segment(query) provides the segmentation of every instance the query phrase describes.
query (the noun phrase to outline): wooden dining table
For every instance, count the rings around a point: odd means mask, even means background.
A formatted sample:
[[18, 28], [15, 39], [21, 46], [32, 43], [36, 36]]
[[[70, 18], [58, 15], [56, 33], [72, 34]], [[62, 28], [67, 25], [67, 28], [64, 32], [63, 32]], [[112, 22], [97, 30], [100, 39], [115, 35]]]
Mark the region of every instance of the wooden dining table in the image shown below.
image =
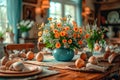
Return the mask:
[[55, 70], [59, 72], [59, 73], [52, 75], [44, 77], [42, 77], [42, 78], [38, 76], [37, 79], [38, 80], [106, 80], [106, 78], [110, 78], [114, 77], [114, 74], [116, 77], [116, 73], [118, 75], [120, 75], [120, 62], [115, 63], [111, 64], [107, 63], [109, 62], [104, 62], [101, 64], [106, 65], [112, 65], [107, 71], [103, 72], [87, 72], [74, 70], [65, 68], [66, 63], [68, 65], [69, 63], [72, 64], [69, 62], [61, 62], [53, 63], [53, 65], [50, 61], [50, 64], [48, 63], [43, 64], [44, 62], [29, 61], [28, 62], [28, 63], [36, 65], [38, 65], [42, 66], [42, 63], [43, 65], [43, 66], [47, 66], [48, 64], [49, 68], [47, 69], [51, 70]]
[[[115, 77], [119, 78], [114, 80], [118, 80], [120, 79], [119, 75], [120, 77], [120, 62], [114, 63], [111, 64], [106, 61], [104, 62], [105, 61], [101, 62], [98, 62], [105, 66], [109, 66], [108, 65], [110, 66], [109, 69], [104, 72], [98, 72], [94, 71], [96, 72], [92, 71], [93, 72], [89, 71], [91, 72], [87, 71], [81, 71], [68, 68], [68, 66], [73, 65], [74, 65], [75, 61], [75, 59], [79, 57], [79, 55], [75, 55], [72, 61], [66, 62], [56, 61], [53, 57], [52, 55], [45, 55], [44, 58], [45, 59], [41, 62], [39, 62], [35, 60], [28, 60], [23, 63], [33, 65], [39, 66], [43, 68], [43, 72], [40, 72], [40, 73], [28, 76], [24, 76], [24, 75], [18, 78], [19, 77], [14, 77], [10, 76], [10, 78], [8, 77], [9, 78], [3, 77], [5, 78], [0, 77], [0, 80], [15, 80], [13, 79], [18, 80], [111, 80], [113, 78], [117, 78]], [[1, 77], [3, 74], [0, 73]]]
[[[120, 71], [119, 67], [115, 66], [112, 68], [110, 68], [112, 69], [104, 73], [96, 73], [84, 72], [74, 71], [68, 70], [54, 69], [55, 70], [61, 71], [60, 72], [60, 74], [58, 74], [51, 76], [40, 79], [41, 80], [103, 80], [107, 78], [109, 78], [107, 77], [115, 73], [119, 73], [119, 69]], [[53, 69], [52, 67], [51, 69]]]

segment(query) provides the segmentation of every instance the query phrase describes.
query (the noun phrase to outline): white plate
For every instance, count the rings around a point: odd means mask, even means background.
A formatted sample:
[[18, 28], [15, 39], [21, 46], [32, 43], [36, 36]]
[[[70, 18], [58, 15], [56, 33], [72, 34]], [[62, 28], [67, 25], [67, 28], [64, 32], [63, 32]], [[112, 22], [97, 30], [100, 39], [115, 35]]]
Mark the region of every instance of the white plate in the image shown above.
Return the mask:
[[109, 23], [117, 23], [119, 19], [119, 13], [116, 11], [112, 11], [108, 13], [107, 19]]
[[0, 77], [18, 77], [31, 76], [33, 75], [42, 73], [43, 70], [42, 67], [37, 66], [37, 68], [36, 70], [36, 66], [32, 65], [31, 65], [27, 68], [31, 68], [34, 67], [34, 68], [27, 72], [19, 72], [5, 71], [6, 72], [1, 71], [0, 73]]
[[25, 73], [29, 73], [37, 70], [38, 68], [38, 66], [26, 64], [24, 64], [26, 68], [30, 69], [26, 71], [17, 71], [5, 70], [0, 70], [0, 74], [1, 73], [14, 74], [18, 74], [22, 73], [20, 74]]

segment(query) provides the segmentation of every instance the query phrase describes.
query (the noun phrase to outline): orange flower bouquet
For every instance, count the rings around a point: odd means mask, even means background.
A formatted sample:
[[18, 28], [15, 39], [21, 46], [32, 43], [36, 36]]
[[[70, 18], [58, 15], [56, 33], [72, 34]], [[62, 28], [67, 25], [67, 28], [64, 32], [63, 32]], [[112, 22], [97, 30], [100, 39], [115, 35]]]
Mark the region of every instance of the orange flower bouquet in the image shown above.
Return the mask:
[[47, 24], [41, 23], [43, 24], [39, 27], [40, 31], [38, 33], [39, 38], [38, 41], [41, 42], [41, 41], [47, 45], [45, 46], [52, 49], [56, 48], [60, 48], [61, 47], [73, 49], [75, 48], [79, 48], [83, 45], [84, 41], [84, 35], [82, 27], [78, 27], [77, 23], [75, 21], [71, 21], [71, 17], [70, 16], [68, 17], [64, 17], [59, 20], [58, 19], [48, 18], [48, 22], [49, 21]]

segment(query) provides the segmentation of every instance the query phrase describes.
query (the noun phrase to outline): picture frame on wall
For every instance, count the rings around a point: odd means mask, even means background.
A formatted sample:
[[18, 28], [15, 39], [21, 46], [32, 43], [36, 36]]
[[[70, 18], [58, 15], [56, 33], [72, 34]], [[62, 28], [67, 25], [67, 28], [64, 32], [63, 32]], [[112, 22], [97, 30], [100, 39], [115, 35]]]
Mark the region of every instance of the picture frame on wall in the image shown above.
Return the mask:
[[34, 20], [35, 22], [35, 6], [27, 5], [23, 5], [23, 12], [22, 16], [23, 14], [23, 19], [26, 20]]
[[23, 2], [34, 4], [37, 4], [37, 0], [23, 0]]

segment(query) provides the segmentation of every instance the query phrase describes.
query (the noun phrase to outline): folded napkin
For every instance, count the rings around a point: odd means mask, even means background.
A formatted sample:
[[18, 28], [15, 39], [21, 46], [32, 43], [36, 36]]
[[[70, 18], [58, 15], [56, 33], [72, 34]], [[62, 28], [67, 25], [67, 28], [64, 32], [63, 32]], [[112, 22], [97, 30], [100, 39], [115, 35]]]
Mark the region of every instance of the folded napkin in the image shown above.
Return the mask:
[[96, 71], [105, 72], [108, 68], [109, 67], [99, 66], [101, 65], [96, 65], [89, 63], [87, 63], [86, 66], [86, 70], [91, 70]]
[[76, 71], [85, 72], [96, 73], [100, 73], [103, 72], [101, 73], [105, 72], [113, 66], [111, 63], [111, 65], [106, 63], [99, 63], [98, 65], [90, 64], [92, 63], [87, 63], [85, 67], [79, 68], [78, 68], [74, 65], [72, 65], [66, 66], [66, 69], [68, 69]]

